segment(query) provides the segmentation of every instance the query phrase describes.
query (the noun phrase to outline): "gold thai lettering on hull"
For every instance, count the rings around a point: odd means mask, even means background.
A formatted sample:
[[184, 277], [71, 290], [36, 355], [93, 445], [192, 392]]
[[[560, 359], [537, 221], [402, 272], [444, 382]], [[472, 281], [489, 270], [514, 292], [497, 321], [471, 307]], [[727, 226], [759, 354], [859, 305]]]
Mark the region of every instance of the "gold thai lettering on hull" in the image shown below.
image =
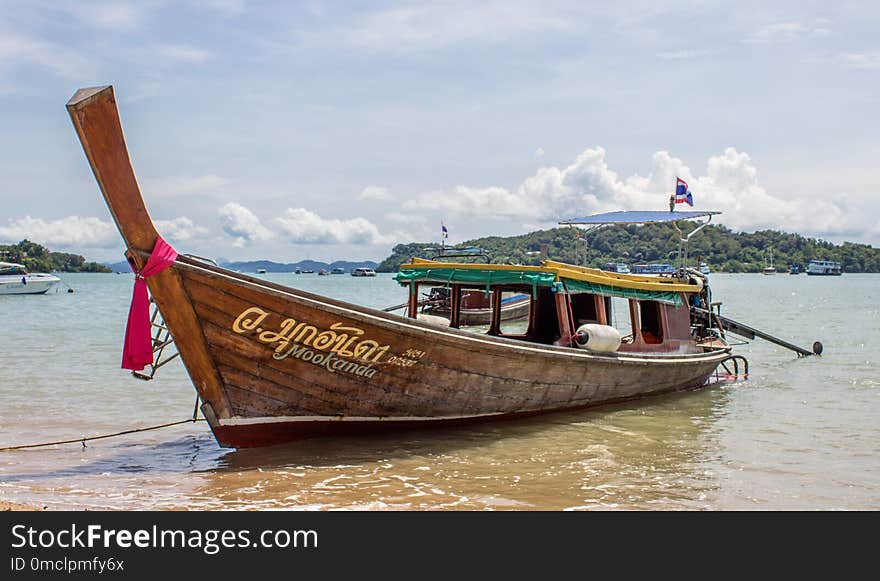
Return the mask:
[[[376, 341], [365, 337], [365, 331], [359, 327], [347, 326], [341, 322], [332, 323], [329, 329], [322, 330], [304, 321], [286, 318], [274, 329], [265, 328], [272, 313], [253, 305], [241, 312], [233, 322], [231, 328], [235, 333], [250, 336], [262, 343], [274, 348], [272, 357], [277, 360], [294, 358], [322, 367], [332, 374], [338, 371], [371, 378], [379, 371], [373, 364], [384, 363], [407, 367], [417, 364], [426, 352], [408, 349], [403, 356], [389, 353], [391, 345], [381, 345]], [[381, 359], [388, 353], [386, 360]]]

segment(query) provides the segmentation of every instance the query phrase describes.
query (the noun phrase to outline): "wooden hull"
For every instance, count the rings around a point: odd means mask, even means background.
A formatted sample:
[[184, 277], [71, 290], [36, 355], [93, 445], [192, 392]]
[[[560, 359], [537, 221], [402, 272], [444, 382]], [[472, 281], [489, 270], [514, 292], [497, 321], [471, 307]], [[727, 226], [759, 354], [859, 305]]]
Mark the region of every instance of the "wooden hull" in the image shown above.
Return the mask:
[[579, 408], [660, 393], [696, 388], [705, 384], [727, 352], [674, 355], [595, 354], [574, 349], [527, 343], [437, 327], [235, 274], [180, 258], [173, 269], [181, 279], [202, 326], [209, 353], [219, 372], [230, 414], [225, 418], [213, 412], [213, 404], [207, 400], [206, 415], [221, 446], [243, 447], [274, 444], [303, 437], [467, 422]]
[[[663, 393], [705, 386], [719, 364], [730, 356], [726, 348], [702, 352], [692, 346], [689, 353], [597, 353], [574, 348], [546, 345], [440, 327], [289, 288], [180, 256], [170, 268], [145, 279], [203, 404], [201, 408], [220, 445], [235, 447], [262, 446], [312, 436], [498, 419], [585, 407]], [[99, 185], [136, 266], [142, 269], [158, 237], [140, 196], [123, 137], [112, 87], [79, 90], [67, 105]]]

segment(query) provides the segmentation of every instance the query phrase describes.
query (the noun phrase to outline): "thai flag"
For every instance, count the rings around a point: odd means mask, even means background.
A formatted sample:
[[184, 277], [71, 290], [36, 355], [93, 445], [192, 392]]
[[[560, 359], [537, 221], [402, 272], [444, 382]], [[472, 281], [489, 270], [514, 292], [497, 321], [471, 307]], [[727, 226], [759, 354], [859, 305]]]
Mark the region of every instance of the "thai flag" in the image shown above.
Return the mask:
[[693, 198], [691, 193], [688, 189], [687, 183], [677, 176], [676, 181], [675, 203], [686, 203], [691, 206], [693, 206]]
[[444, 240], [448, 238], [448, 230], [445, 224], [441, 223], [442, 232], [442, 236]]

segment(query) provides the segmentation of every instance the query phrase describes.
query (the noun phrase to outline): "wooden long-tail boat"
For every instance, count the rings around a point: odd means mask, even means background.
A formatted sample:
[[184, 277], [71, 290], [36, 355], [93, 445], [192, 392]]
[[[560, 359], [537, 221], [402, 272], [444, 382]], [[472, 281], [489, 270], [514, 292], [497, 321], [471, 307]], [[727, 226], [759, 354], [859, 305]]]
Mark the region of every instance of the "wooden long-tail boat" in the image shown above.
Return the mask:
[[[704, 324], [692, 326], [691, 304], [708, 299], [703, 279], [684, 272], [682, 277], [645, 277], [610, 273], [549, 261], [536, 266], [443, 263], [416, 259], [402, 267], [396, 279], [409, 293], [407, 316], [396, 315], [305, 292], [226, 270], [195, 258], [180, 255], [163, 271], [145, 280], [202, 403], [201, 409], [220, 446], [243, 447], [270, 445], [312, 436], [507, 418], [577, 408], [703, 387], [732, 356], [729, 346], [711, 331], [711, 316]], [[144, 204], [128, 155], [112, 86], [80, 89], [66, 105], [102, 193], [127, 247], [127, 257], [140, 273], [160, 239]], [[490, 296], [494, 313], [486, 334], [458, 329], [462, 292], [481, 290]], [[441, 327], [417, 319], [420, 288], [449, 287], [453, 306], [448, 326]], [[507, 334], [499, 316], [502, 293], [527, 293], [531, 298], [527, 330]], [[631, 320], [631, 333], [623, 338], [612, 326], [612, 296], [625, 299], [623, 314]]]

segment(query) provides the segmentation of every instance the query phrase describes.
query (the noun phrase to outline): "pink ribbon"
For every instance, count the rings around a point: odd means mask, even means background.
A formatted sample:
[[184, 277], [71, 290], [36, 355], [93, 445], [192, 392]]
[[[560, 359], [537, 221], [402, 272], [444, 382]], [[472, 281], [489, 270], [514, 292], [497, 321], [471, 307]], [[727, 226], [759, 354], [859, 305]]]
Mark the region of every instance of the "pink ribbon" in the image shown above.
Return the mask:
[[139, 272], [135, 271], [135, 281], [125, 337], [122, 361], [122, 369], [140, 370], [153, 362], [153, 349], [151, 329], [149, 298], [145, 278], [158, 274], [173, 264], [178, 254], [174, 249], [159, 236], [156, 241], [154, 248], [144, 268]]

